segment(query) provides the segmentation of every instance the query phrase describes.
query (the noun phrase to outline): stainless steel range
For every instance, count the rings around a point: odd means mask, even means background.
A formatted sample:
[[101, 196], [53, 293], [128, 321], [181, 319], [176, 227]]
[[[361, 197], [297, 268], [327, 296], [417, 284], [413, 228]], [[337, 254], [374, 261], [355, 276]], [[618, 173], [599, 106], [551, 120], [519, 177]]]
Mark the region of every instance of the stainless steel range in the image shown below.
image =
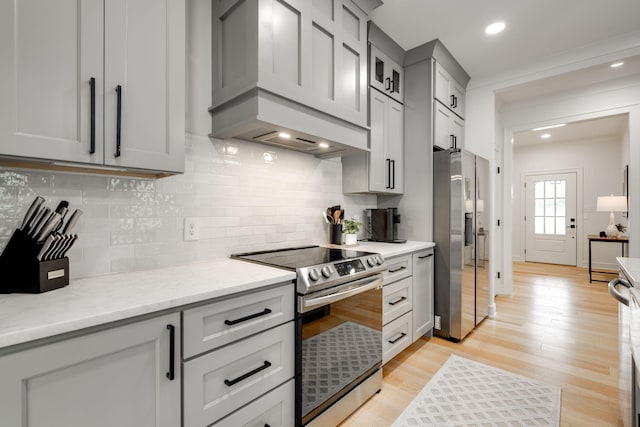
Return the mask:
[[309, 246], [269, 251], [234, 254], [234, 258], [295, 271], [297, 275], [296, 284], [296, 426], [335, 426], [380, 389], [382, 382], [381, 362], [382, 358], [382, 298], [383, 272], [387, 267], [382, 255], [347, 249], [338, 249], [315, 246]]

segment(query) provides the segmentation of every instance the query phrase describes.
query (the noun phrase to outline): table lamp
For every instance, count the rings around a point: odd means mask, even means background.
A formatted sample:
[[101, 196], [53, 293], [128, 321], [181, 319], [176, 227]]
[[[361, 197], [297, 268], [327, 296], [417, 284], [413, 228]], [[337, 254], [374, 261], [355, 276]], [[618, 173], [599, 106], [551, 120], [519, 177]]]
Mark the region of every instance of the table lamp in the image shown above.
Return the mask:
[[617, 237], [619, 233], [614, 221], [614, 212], [623, 212], [627, 211], [627, 200], [626, 196], [615, 196], [612, 194], [609, 196], [599, 196], [597, 199], [597, 204], [596, 211], [601, 212], [610, 212], [610, 217], [609, 224], [605, 230], [605, 234], [609, 237]]

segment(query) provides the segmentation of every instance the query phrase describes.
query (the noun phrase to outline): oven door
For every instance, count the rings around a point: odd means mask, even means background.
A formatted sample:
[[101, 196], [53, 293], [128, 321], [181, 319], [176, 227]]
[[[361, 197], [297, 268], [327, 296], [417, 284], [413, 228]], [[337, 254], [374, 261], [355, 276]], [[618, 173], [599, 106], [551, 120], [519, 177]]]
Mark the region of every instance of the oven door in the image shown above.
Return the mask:
[[381, 365], [382, 357], [382, 295], [383, 277], [381, 273], [338, 286], [298, 297], [298, 309], [296, 322], [298, 330], [296, 346], [297, 384], [296, 408], [298, 425], [304, 425], [323, 412], [378, 371]]

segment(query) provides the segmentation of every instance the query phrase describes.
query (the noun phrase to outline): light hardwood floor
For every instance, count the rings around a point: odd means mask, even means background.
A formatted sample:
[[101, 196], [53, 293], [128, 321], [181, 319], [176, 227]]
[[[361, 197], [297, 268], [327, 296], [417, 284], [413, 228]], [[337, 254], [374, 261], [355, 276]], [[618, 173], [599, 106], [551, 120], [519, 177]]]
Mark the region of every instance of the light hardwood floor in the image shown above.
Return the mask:
[[390, 425], [449, 357], [453, 354], [562, 387], [561, 426], [622, 426], [621, 400], [630, 393], [626, 380], [630, 378], [630, 360], [626, 350], [619, 351], [618, 304], [607, 292], [607, 284], [602, 282], [588, 283], [588, 269], [531, 263], [514, 263], [514, 295], [496, 297], [497, 315], [494, 319], [487, 318], [461, 343], [453, 343], [436, 337], [429, 339], [423, 337], [383, 367], [384, 381], [382, 390], [342, 423], [342, 427], [381, 427]]

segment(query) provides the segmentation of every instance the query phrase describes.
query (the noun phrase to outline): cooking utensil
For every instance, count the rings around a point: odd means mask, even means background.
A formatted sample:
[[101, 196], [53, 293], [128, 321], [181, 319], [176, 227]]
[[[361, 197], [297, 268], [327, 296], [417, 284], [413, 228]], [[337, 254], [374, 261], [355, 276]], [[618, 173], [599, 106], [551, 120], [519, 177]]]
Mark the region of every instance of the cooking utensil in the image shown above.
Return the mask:
[[39, 206], [37, 211], [32, 217], [29, 223], [27, 231], [30, 235], [34, 229], [38, 223], [38, 222], [44, 214], [46, 208], [43, 206]]
[[333, 222], [334, 224], [338, 224], [339, 222], [341, 211], [339, 210], [337, 210], [333, 212]]
[[49, 235], [45, 241], [40, 251], [37, 256], [37, 260], [41, 261], [45, 259], [45, 255], [50, 249], [55, 239], [55, 235]]
[[68, 220], [64, 227], [62, 231], [62, 234], [68, 234], [73, 228], [76, 224], [78, 220], [83, 213], [80, 209], [76, 209]]
[[70, 250], [72, 246], [78, 238], [78, 237], [77, 233], [69, 238], [65, 244], [59, 258], [64, 258], [69, 250]]
[[27, 211], [24, 217], [22, 224], [20, 228], [21, 230], [28, 231], [26, 228], [30, 221], [33, 217], [37, 213], [39, 208], [44, 202], [44, 198], [40, 196], [36, 196], [36, 197], [32, 202]]
[[42, 214], [34, 227], [30, 229], [29, 234], [31, 237], [36, 238], [36, 237], [42, 228], [44, 227], [48, 220], [51, 212], [51, 209], [47, 207], [43, 207]]
[[68, 201], [64, 200], [63, 200], [61, 201], [60, 201], [55, 211], [56, 212], [62, 215], [62, 212], [64, 208], [65, 213], [68, 208], [69, 204]]
[[324, 220], [327, 224], [330, 224], [330, 217], [325, 214], [324, 212], [321, 212], [321, 214]]
[[59, 213], [55, 212], [51, 212], [51, 213], [46, 223], [38, 233], [36, 237], [39, 242], [43, 241], [48, 238], [48, 236], [62, 223], [62, 218]]

